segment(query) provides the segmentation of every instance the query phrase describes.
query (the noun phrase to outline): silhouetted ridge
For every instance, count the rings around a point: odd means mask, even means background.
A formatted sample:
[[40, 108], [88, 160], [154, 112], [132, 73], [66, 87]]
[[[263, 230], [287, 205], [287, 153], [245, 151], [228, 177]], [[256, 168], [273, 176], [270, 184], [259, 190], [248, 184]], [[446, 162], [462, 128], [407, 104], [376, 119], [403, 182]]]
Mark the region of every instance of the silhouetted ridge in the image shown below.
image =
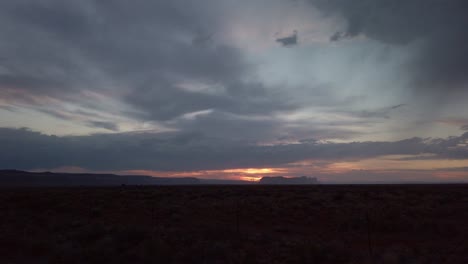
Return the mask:
[[110, 174], [97, 174], [75, 173], [62, 173], [42, 172], [36, 173], [14, 170], [0, 170], [0, 186], [7, 187], [12, 186], [107, 186], [130, 185], [192, 185], [201, 183], [199, 179], [190, 177], [180, 178], [163, 178], [138, 175], [123, 175], [125, 176]]

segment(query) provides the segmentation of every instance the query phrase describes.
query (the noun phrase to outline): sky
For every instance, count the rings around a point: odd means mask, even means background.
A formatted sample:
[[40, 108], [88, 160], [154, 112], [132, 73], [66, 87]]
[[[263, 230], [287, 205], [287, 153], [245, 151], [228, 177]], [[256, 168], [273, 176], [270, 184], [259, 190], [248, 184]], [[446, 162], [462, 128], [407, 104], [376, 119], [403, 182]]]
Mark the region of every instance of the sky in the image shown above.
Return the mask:
[[468, 25], [468, 2], [464, 0], [357, 0], [208, 0], [200, 1], [178, 0], [165, 1], [157, 0], [5, 0], [0, 2], [0, 162], [0, 168], [35, 171], [102, 172], [178, 177], [189, 176], [205, 178], [257, 180], [263, 176], [312, 176], [324, 182], [439, 182], [468, 181], [468, 35], [464, 32]]

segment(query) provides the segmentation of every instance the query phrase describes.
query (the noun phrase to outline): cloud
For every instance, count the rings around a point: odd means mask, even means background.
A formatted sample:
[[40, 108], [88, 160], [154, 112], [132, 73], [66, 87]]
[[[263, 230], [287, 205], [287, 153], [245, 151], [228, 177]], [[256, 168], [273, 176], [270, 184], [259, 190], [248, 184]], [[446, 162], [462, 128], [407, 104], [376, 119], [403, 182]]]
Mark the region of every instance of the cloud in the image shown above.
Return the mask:
[[140, 116], [144, 119], [166, 121], [178, 117], [184, 114], [210, 109], [214, 109], [225, 112], [236, 114], [267, 114], [275, 112], [292, 110], [299, 107], [288, 102], [286, 96], [282, 98], [273, 93], [267, 91], [265, 87], [260, 83], [245, 83], [236, 81], [232, 83], [228, 82], [222, 83], [226, 92], [216, 93], [208, 93], [201, 91], [191, 91], [176, 86], [168, 82], [156, 84], [150, 87], [143, 85], [133, 93], [129, 94], [125, 99], [133, 105], [142, 110], [147, 116]]
[[339, 31], [337, 32], [336, 32], [330, 37], [330, 41], [332, 41], [332, 42], [341, 40], [347, 37], [347, 34]]
[[352, 38], [362, 35], [389, 45], [408, 47], [413, 46], [415, 50], [412, 54], [416, 56], [406, 66], [413, 80], [413, 87], [439, 95], [444, 94], [450, 91], [465, 90], [468, 79], [466, 73], [468, 69], [468, 48], [465, 44], [468, 38], [465, 32], [468, 22], [468, 18], [465, 13], [468, 7], [468, 2], [463, 0], [444, 1], [434, 0], [405, 0], [400, 1], [372, 0], [353, 1], [339, 0], [308, 0], [315, 6], [327, 15], [340, 15], [347, 23], [347, 27], [331, 36], [331, 41], [337, 41], [346, 38]]
[[[55, 100], [64, 104], [73, 104], [77, 107], [124, 115], [143, 121], [166, 121], [188, 113], [210, 109], [237, 114], [255, 114], [294, 109], [286, 100], [279, 100], [278, 95], [266, 88], [253, 74], [255, 66], [249, 63], [241, 50], [215, 37], [214, 32], [221, 27], [220, 14], [222, 5], [211, 3], [200, 5], [181, 0], [167, 2], [153, 1], [98, 1], [84, 0], [79, 2], [51, 0], [35, 1], [24, 0], [20, 1], [1, 1], [0, 6], [0, 36], [2, 43], [0, 50], [0, 92], [7, 95], [7, 104], [36, 109], [44, 113], [44, 101]], [[189, 91], [181, 87], [180, 83], [201, 84], [210, 88], [214, 93], [207, 93], [203, 91]], [[119, 107], [105, 103], [112, 100], [120, 103]], [[89, 97], [90, 92], [101, 97], [97, 98]], [[49, 110], [52, 116], [62, 118]]]
[[400, 104], [392, 106], [391, 105], [390, 109], [396, 109], [406, 106], [406, 104]]
[[[296, 142], [305, 138], [313, 138], [317, 140], [348, 139], [363, 133], [345, 127], [351, 124], [356, 125], [359, 121], [334, 121], [311, 119], [288, 120], [289, 115], [269, 115], [265, 114], [251, 115], [234, 114], [210, 109], [206, 111], [198, 112], [163, 123], [168, 127], [172, 128], [179, 131], [198, 133], [228, 140], [242, 140], [254, 143], [270, 144], [287, 143]], [[359, 125], [366, 125], [365, 120]]]
[[[338, 14], [348, 22], [348, 28], [340, 28], [335, 40], [366, 35], [357, 41], [328, 44], [327, 39], [339, 26], [331, 16], [323, 19], [309, 3], [259, 0], [242, 2], [208, 0], [198, 4], [185, 0], [163, 1], [140, 0], [136, 1], [7, 0], [0, 2], [0, 112], [7, 122], [4, 126], [28, 126], [46, 133], [81, 134], [100, 132], [143, 130], [169, 130], [184, 134], [198, 134], [225, 142], [243, 141], [255, 144], [291, 144], [306, 139], [319, 140], [347, 140], [368, 137], [404, 138], [414, 134], [425, 136], [402, 128], [402, 121], [413, 124], [417, 103], [405, 99], [407, 94], [396, 90], [405, 90], [406, 70], [420, 79], [423, 67], [415, 67], [445, 30], [436, 29], [422, 30], [414, 26], [400, 28], [413, 34], [396, 32], [386, 8], [380, 6], [383, 1], [375, 1], [375, 7], [367, 0], [351, 4], [345, 1], [309, 0], [324, 13]], [[404, 22], [406, 15], [416, 13], [412, 5], [395, 1], [396, 13]], [[289, 36], [295, 28], [300, 32], [302, 45], [293, 49], [277, 48], [299, 44], [297, 32]], [[405, 57], [412, 53], [418, 58], [406, 65]], [[436, 65], [440, 65], [439, 52], [432, 52]], [[462, 38], [451, 31], [445, 29], [449, 37]], [[274, 32], [280, 32], [283, 38], [273, 39]], [[408, 103], [412, 108], [403, 108], [399, 102]], [[420, 87], [434, 87], [436, 82], [428, 84]], [[441, 11], [453, 10], [450, 4]], [[428, 6], [438, 5], [436, 1], [430, 1]], [[428, 25], [435, 25], [429, 16]], [[456, 32], [461, 27], [453, 23]], [[426, 74], [432, 78], [438, 74]]]
[[103, 128], [107, 130], [116, 131], [120, 130], [119, 129], [118, 125], [114, 123], [110, 122], [102, 121], [88, 121], [87, 124], [92, 127]]
[[39, 111], [52, 116], [59, 119], [67, 120], [71, 120], [75, 118], [75, 117], [65, 112], [61, 112], [53, 109], [38, 109], [38, 111]]
[[0, 109], [1, 109], [8, 111], [13, 112], [15, 111], [15, 108], [11, 106], [5, 105], [0, 105]]
[[453, 126], [455, 126], [460, 128], [460, 130], [468, 130], [468, 119], [466, 118], [442, 118], [435, 121], [438, 123], [444, 124], [448, 125]]
[[293, 31], [295, 32], [290, 36], [281, 38], [277, 38], [276, 41], [277, 42], [281, 43], [282, 46], [290, 46], [297, 45], [298, 41], [297, 42], [298, 36], [297, 31]]
[[434, 159], [468, 159], [468, 151], [466, 146], [468, 139], [468, 132], [458, 137], [452, 137], [444, 139], [428, 139], [414, 138], [393, 142], [363, 142], [341, 143], [321, 142], [309, 140], [301, 143], [272, 145], [259, 145], [243, 140], [234, 139], [229, 140], [206, 136], [200, 133], [129, 133], [97, 134], [85, 136], [55, 136], [43, 134], [26, 129], [0, 128], [0, 143], [2, 147], [0, 158], [0, 167], [5, 168], [30, 169], [43, 169], [74, 166], [92, 170], [143, 170], [176, 171], [208, 170], [263, 167], [275, 167], [305, 160], [321, 160], [331, 162], [342, 160], [356, 160], [387, 155], [408, 155], [433, 154]]
[[[225, 1], [210, 1], [195, 4], [185, 0], [178, 0], [167, 2], [141, 0], [131, 3], [123, 0], [109, 1], [8, 0], [0, 2], [0, 59], [0, 104], [4, 107], [26, 109], [21, 122], [8, 122], [13, 126], [35, 126], [28, 119], [34, 111], [58, 119], [55, 126], [46, 126], [45, 133], [56, 133], [66, 125], [73, 128], [63, 129], [61, 133], [78, 133], [71, 130], [81, 125], [80, 133], [92, 133], [103, 129], [125, 131], [162, 127], [181, 131], [202, 133], [225, 138], [244, 138], [254, 141], [274, 141], [279, 138], [295, 141], [305, 138], [332, 139], [348, 139], [358, 134], [354, 129], [346, 128], [345, 122], [331, 120], [326, 122], [340, 125], [328, 125], [308, 117], [292, 121], [283, 117], [300, 111], [307, 107], [323, 108], [338, 105], [342, 108], [351, 108], [351, 104], [343, 100], [332, 84], [316, 80], [310, 73], [317, 70], [304, 67], [295, 60], [293, 68], [278, 54], [271, 38], [274, 31], [289, 33], [295, 28], [299, 29], [304, 43], [314, 34], [323, 35], [319, 28], [323, 23], [308, 27], [310, 4], [295, 6], [280, 0], [272, 2], [261, 0], [248, 4]], [[278, 64], [278, 73], [267, 72], [261, 76], [259, 69], [272, 63], [265, 63], [248, 49], [258, 40], [267, 42], [273, 53], [268, 55]], [[278, 42], [286, 45], [296, 45], [299, 39], [295, 33]], [[183, 119], [188, 115], [209, 110], [213, 113], [189, 120]], [[293, 83], [299, 75], [308, 77], [303, 82]], [[351, 118], [370, 119], [365, 113]], [[325, 57], [316, 60], [319, 68], [326, 70], [320, 63]], [[282, 48], [279, 52], [300, 52]], [[267, 21], [280, 16], [273, 24]], [[305, 50], [310, 54], [323, 52]], [[280, 81], [270, 81], [278, 75]], [[303, 65], [311, 64], [304, 59]], [[290, 85], [282, 80], [291, 80]]]
[[391, 113], [397, 109], [401, 108], [406, 105], [404, 104], [400, 104], [396, 105], [372, 110], [352, 111], [345, 111], [344, 113], [357, 117], [367, 119], [383, 119], [390, 119], [390, 117]]

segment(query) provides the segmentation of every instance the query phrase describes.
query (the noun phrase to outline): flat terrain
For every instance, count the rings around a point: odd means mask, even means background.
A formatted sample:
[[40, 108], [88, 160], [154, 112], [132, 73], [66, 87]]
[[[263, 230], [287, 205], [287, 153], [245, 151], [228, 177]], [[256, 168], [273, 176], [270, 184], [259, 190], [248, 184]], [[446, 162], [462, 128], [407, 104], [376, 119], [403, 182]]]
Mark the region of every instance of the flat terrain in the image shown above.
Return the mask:
[[190, 186], [83, 188], [44, 188], [0, 189], [0, 263], [357, 263], [468, 263], [468, 185], [357, 185], [353, 186], [337, 185], [317, 185], [313, 186]]

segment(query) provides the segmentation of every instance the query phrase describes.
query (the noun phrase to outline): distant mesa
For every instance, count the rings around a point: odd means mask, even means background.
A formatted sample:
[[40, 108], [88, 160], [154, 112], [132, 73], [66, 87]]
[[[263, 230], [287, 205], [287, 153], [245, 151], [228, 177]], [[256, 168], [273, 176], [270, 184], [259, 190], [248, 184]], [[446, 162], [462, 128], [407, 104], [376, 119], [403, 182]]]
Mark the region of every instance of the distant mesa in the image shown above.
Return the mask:
[[192, 185], [201, 184], [200, 179], [189, 177], [180, 178], [160, 177], [155, 177], [139, 175], [124, 175], [81, 173], [74, 173], [32, 172], [13, 170], [0, 170], [0, 187], [17, 187], [24, 186], [28, 187], [67, 186], [110, 186], [133, 185]]
[[156, 177], [141, 175], [123, 175], [105, 174], [83, 173], [38, 172], [31, 172], [16, 170], [0, 170], [0, 188], [5, 187], [48, 187], [79, 186], [137, 186], [152, 185], [156, 186], [165, 185], [237, 185], [254, 184], [251, 182], [236, 180], [212, 179], [202, 179], [191, 177]]
[[278, 176], [274, 177], [262, 177], [260, 181], [259, 182], [260, 184], [275, 185], [301, 185], [314, 184], [318, 184], [318, 180], [314, 177], [300, 176], [302, 177], [289, 177]]

